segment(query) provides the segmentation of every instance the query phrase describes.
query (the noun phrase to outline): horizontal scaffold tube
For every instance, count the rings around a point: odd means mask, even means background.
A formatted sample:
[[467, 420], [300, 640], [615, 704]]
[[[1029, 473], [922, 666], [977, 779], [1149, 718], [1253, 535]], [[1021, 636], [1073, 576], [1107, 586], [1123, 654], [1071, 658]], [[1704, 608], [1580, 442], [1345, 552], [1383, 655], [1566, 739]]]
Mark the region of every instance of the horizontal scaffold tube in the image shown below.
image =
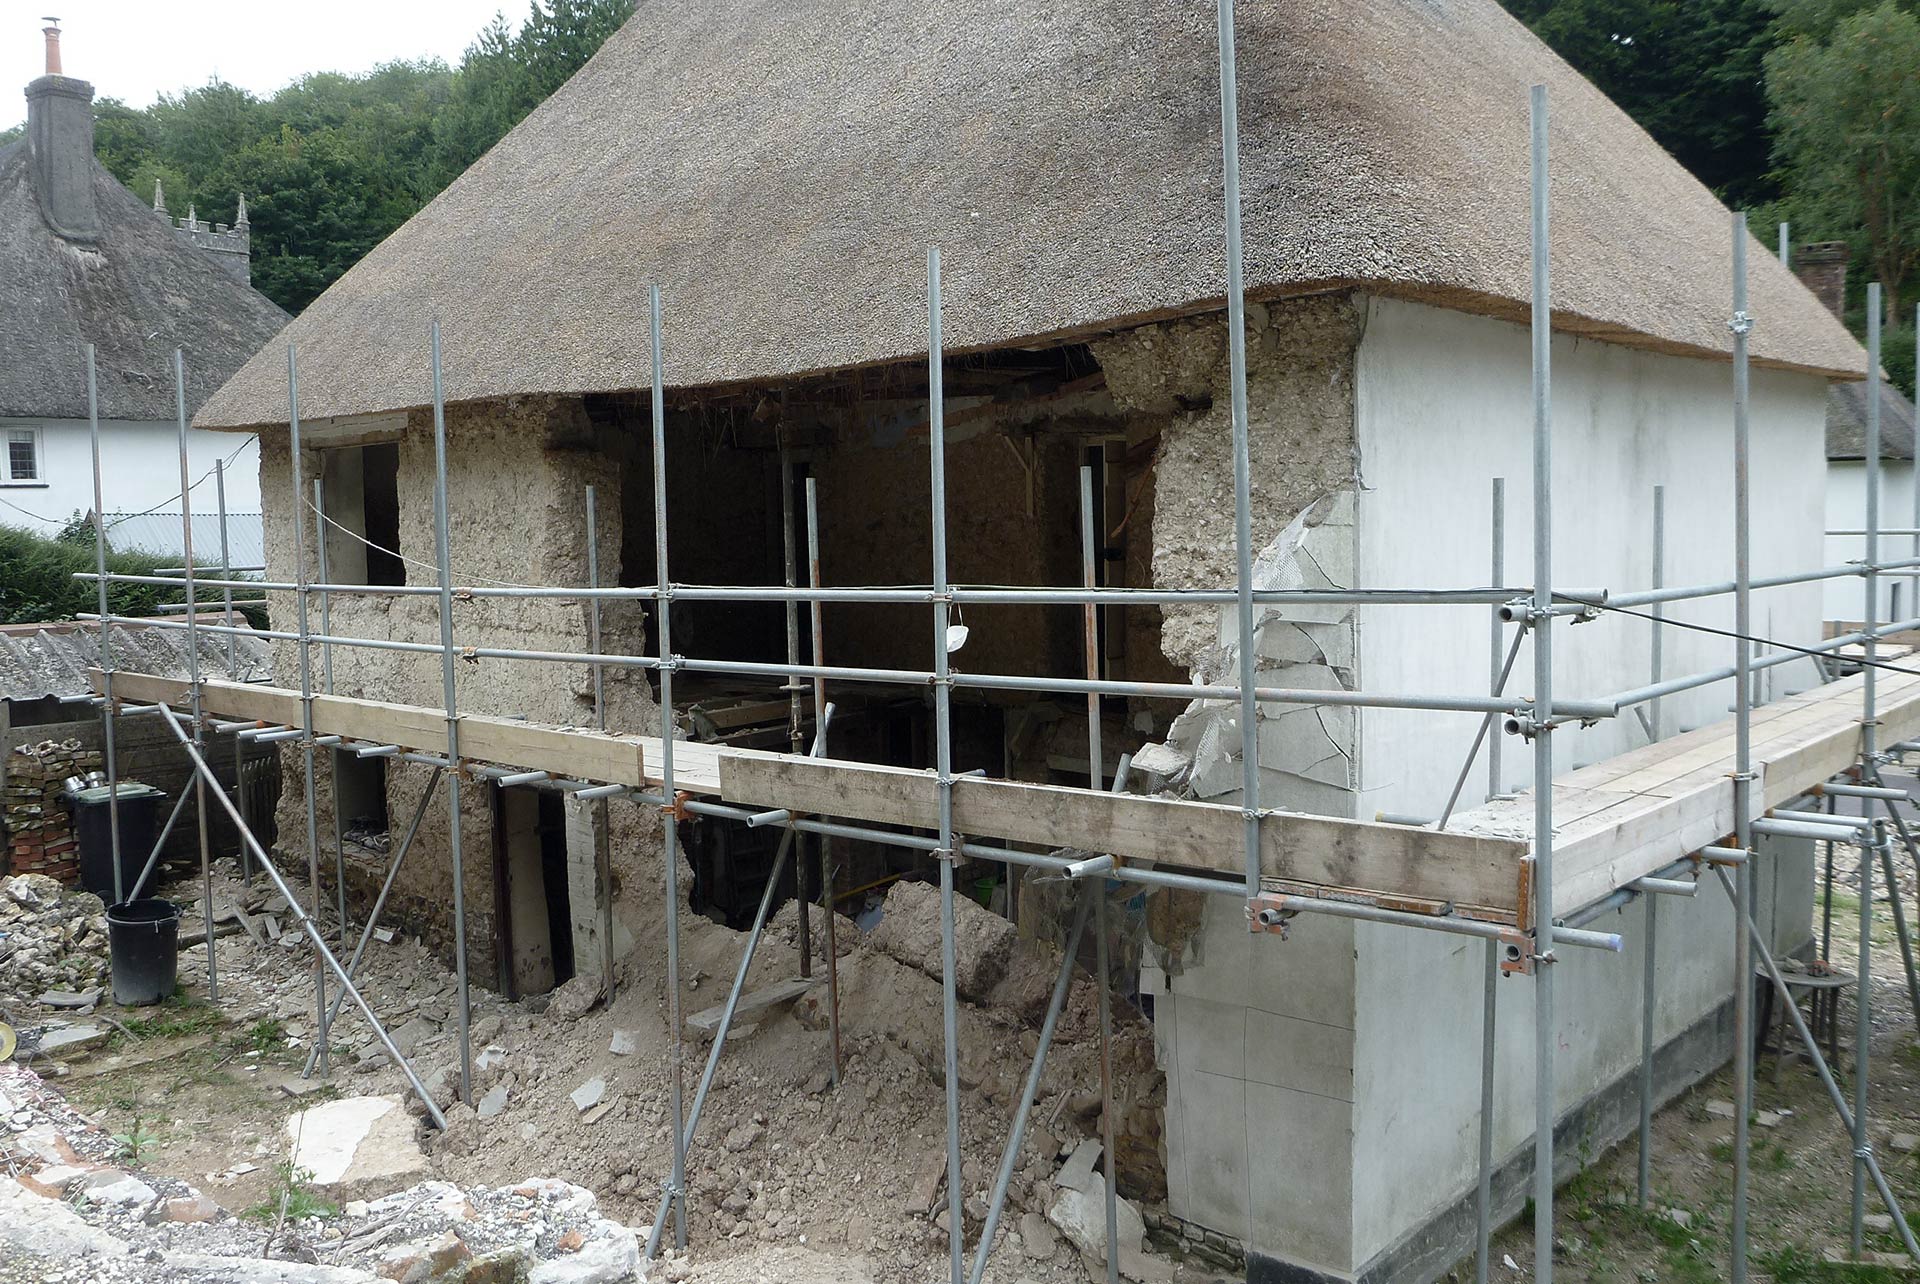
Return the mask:
[[[953, 686], [963, 688], [1198, 700], [1233, 700], [1239, 693], [1231, 686], [955, 673], [948, 678]], [[1265, 703], [1343, 706], [1511, 714], [1524, 713], [1531, 707], [1525, 699], [1258, 687], [1254, 698]], [[675, 658], [671, 667], [684, 671], [773, 678], [800, 677], [904, 685], [929, 685], [935, 676], [927, 671]], [[472, 658], [655, 669], [663, 666], [658, 657], [457, 646], [459, 654]], [[439, 655], [444, 648], [435, 644], [308, 634], [306, 643]], [[303, 639], [296, 633], [202, 624], [199, 630], [298, 642]], [[1579, 702], [1556, 702], [1556, 708], [1575, 717], [1610, 716], [1602, 706]], [[184, 629], [185, 623], [113, 615], [110, 623]], [[97, 622], [98, 616], [86, 615], [78, 618]]]

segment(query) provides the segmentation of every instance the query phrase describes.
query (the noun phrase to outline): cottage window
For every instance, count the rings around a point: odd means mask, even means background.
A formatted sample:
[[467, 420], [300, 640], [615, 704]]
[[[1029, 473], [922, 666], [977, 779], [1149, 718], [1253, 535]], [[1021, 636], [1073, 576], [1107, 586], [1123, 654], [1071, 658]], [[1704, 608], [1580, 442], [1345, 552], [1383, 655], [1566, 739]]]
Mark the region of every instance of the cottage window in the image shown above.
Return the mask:
[[320, 474], [323, 478], [329, 579], [342, 584], [401, 585], [406, 582], [400, 547], [397, 442], [377, 442], [362, 446], [331, 448], [320, 452]]
[[9, 484], [34, 485], [44, 484], [40, 459], [40, 436], [38, 428], [14, 428], [8, 430], [5, 462], [4, 481]]

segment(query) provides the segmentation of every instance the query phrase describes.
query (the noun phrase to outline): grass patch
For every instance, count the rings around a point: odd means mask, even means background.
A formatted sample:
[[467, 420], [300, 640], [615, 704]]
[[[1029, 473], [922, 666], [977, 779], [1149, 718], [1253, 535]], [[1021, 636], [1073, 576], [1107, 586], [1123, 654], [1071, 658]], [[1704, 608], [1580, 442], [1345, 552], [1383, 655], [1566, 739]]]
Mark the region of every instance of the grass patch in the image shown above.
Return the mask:
[[1770, 1275], [1776, 1284], [1891, 1284], [1911, 1278], [1907, 1272], [1879, 1266], [1829, 1263], [1813, 1252], [1801, 1247], [1788, 1248], [1754, 1254], [1753, 1264]]
[[136, 1039], [189, 1037], [213, 1031], [224, 1023], [224, 1019], [217, 1009], [177, 989], [173, 994], [142, 1016], [130, 1018], [120, 1022], [121, 1030], [116, 1030], [113, 1037], [122, 1041], [129, 1035]]

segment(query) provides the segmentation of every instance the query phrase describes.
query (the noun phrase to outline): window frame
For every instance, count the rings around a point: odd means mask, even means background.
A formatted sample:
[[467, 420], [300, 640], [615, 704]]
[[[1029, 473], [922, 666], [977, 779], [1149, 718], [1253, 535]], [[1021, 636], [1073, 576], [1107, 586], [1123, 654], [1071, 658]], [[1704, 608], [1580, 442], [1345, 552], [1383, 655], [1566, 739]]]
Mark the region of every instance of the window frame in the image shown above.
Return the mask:
[[[47, 488], [50, 484], [47, 477], [43, 427], [36, 424], [7, 424], [5, 428], [5, 451], [0, 453], [0, 487], [17, 488]], [[26, 478], [16, 478], [13, 469], [13, 456], [14, 436], [17, 432], [27, 434], [31, 440], [34, 462], [34, 476]]]

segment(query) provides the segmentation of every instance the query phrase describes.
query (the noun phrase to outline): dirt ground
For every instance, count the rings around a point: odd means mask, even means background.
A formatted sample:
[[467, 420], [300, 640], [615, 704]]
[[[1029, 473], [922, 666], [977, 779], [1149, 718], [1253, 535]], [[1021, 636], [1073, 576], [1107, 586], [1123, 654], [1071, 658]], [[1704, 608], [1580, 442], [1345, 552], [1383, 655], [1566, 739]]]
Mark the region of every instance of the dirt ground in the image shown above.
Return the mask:
[[[712, 1284], [889, 1284], [933, 1278], [944, 1270], [945, 1238], [914, 1194], [943, 1158], [938, 981], [850, 938], [840, 963], [845, 1079], [833, 1088], [821, 992], [742, 1024], [720, 1066], [689, 1158], [693, 1250], [668, 1277]], [[449, 974], [416, 943], [402, 938], [372, 951], [365, 989], [450, 1110], [454, 1128], [429, 1146], [435, 1176], [466, 1186], [559, 1176], [596, 1192], [606, 1215], [644, 1230], [651, 1223], [667, 1169], [670, 1048], [661, 995], [637, 959], [614, 1003], [575, 1013], [565, 994], [512, 1004], [474, 989], [475, 1097], [502, 1096], [485, 1120], [451, 1099], [457, 1075]], [[183, 953], [183, 993], [159, 1008], [108, 1011], [120, 1025], [104, 1053], [75, 1061], [51, 1083], [111, 1134], [137, 1137], [140, 1169], [192, 1183], [234, 1212], [270, 1199], [291, 1113], [333, 1096], [404, 1091], [404, 1082], [357, 1016], [334, 1028], [334, 1071], [324, 1080], [299, 1078], [313, 998], [303, 950], [240, 936], [219, 940], [222, 1001], [207, 1003], [204, 946]], [[1555, 1272], [1564, 1282], [1702, 1281], [1727, 1279], [1732, 1123], [1717, 1107], [1734, 1096], [1724, 1071], [1688, 1092], [1656, 1117], [1650, 1206], [1635, 1205], [1637, 1150], [1631, 1138], [1560, 1191]], [[1759, 1062], [1750, 1200], [1753, 1278], [1784, 1283], [1912, 1278], [1907, 1271], [1826, 1261], [1848, 1247], [1851, 1146], [1809, 1064], [1768, 1054]], [[1091, 986], [1083, 979], [1068, 1002], [987, 1278], [1002, 1284], [1080, 1284], [1087, 1265], [1043, 1220], [1063, 1153], [1099, 1128]], [[1882, 904], [1874, 932], [1874, 1069], [1869, 1102], [1875, 1150], [1903, 1207], [1919, 1207], [1920, 1127], [1920, 1046], [1891, 922]], [[1036, 1034], [1018, 1015], [973, 1004], [962, 1005], [962, 1109], [969, 1205], [984, 1202]], [[693, 916], [683, 943], [687, 1012], [722, 1000], [744, 938]], [[1134, 1021], [1115, 1040], [1121, 1106], [1149, 1109], [1155, 1083], [1150, 1030]], [[1531, 1276], [1531, 1212], [1495, 1237], [1493, 1279]], [[790, 911], [771, 924], [751, 985], [791, 974], [795, 939]], [[1834, 901], [1832, 959], [1852, 971], [1857, 910], [1843, 862]], [[1215, 1263], [1181, 1259], [1177, 1242], [1153, 1235], [1165, 1278], [1189, 1284], [1236, 1277]], [[1869, 1189], [1867, 1249], [1897, 1253], [1900, 1242]], [[609, 1110], [583, 1114], [568, 1095], [592, 1079], [604, 1079]], [[1850, 1096], [1851, 1004], [1843, 1005], [1841, 1085]], [[684, 1082], [689, 1103], [708, 1049], [689, 1042]], [[1449, 1278], [1472, 1279], [1470, 1261]]]
[[[1707, 1108], [1734, 1100], [1733, 1076], [1725, 1069], [1678, 1098], [1655, 1117], [1649, 1203], [1644, 1210], [1637, 1203], [1638, 1143], [1631, 1137], [1561, 1188], [1556, 1212], [1555, 1279], [1569, 1284], [1624, 1284], [1631, 1281], [1708, 1282], [1730, 1278], [1729, 1229], [1733, 1183], [1733, 1120]], [[1801, 1056], [1779, 1063], [1770, 1050], [1757, 1061], [1749, 1188], [1750, 1279], [1789, 1284], [1847, 1281], [1858, 1284], [1914, 1278], [1908, 1268], [1828, 1261], [1850, 1250], [1852, 1144], [1812, 1066]], [[1920, 1224], [1920, 1155], [1908, 1134], [1920, 1134], [1920, 1045], [1892, 921], [1883, 901], [1877, 905], [1872, 950], [1873, 1066], [1868, 1082], [1872, 1147], [1904, 1211]], [[1533, 1276], [1534, 1242], [1531, 1204], [1523, 1216], [1493, 1240], [1491, 1279], [1518, 1279]], [[1849, 871], [1843, 861], [1833, 908], [1832, 962], [1853, 973], [1858, 946], [1858, 898], [1843, 890]], [[1901, 1242], [1869, 1182], [1866, 1200], [1866, 1251], [1900, 1254]], [[1841, 1062], [1833, 1071], [1851, 1107], [1853, 1004], [1841, 1006]], [[1448, 1278], [1472, 1281], [1471, 1260]]]

